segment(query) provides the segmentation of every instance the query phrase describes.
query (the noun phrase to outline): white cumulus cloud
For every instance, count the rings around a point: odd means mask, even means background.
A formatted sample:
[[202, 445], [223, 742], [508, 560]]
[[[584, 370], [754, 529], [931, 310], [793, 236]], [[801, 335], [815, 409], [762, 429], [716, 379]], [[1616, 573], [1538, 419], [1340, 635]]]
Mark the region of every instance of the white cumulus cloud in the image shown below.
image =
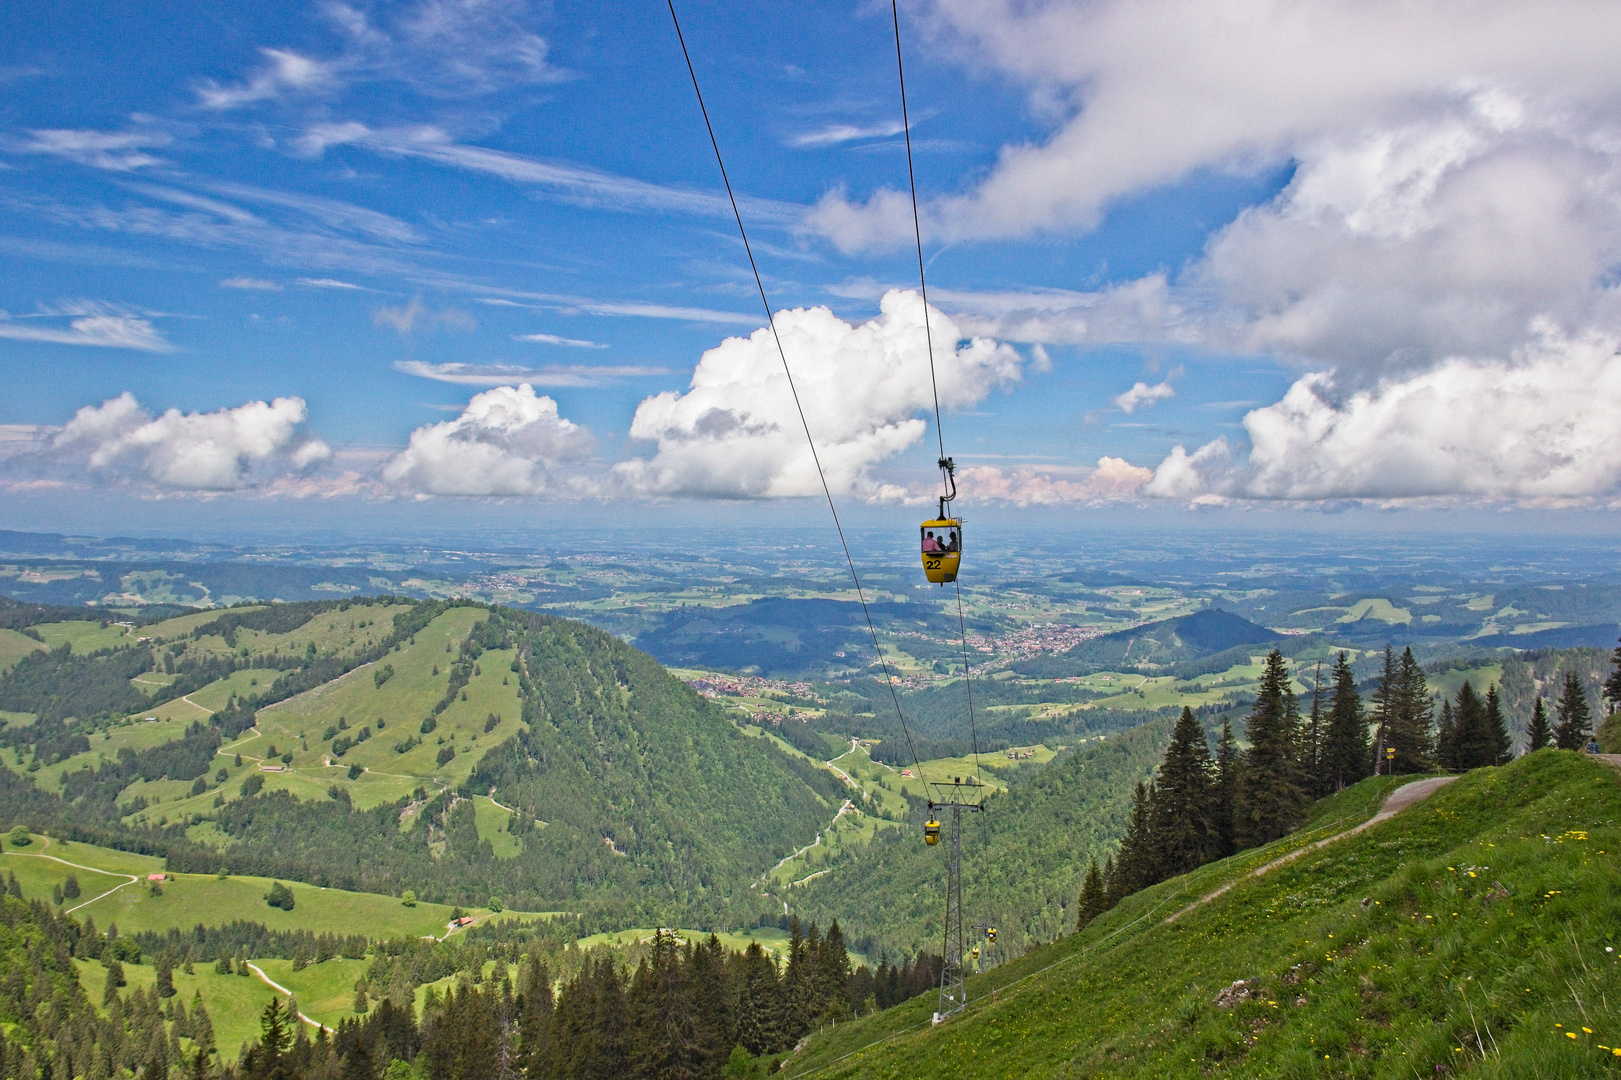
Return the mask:
[[1092, 472], [1079, 479], [1054, 475], [1049, 471], [1026, 468], [1005, 471], [995, 467], [979, 466], [963, 469], [959, 475], [959, 491], [965, 499], [974, 502], [1001, 502], [1019, 505], [1093, 504], [1135, 497], [1154, 476], [1154, 470], [1133, 465], [1121, 458], [1103, 456]]
[[[1538, 5], [1496, 0], [1467, 5], [1389, 0], [1331, 0], [1305, 5], [1269, 0], [937, 0], [924, 17], [963, 54], [1027, 87], [1036, 112], [1055, 121], [1046, 139], [1004, 147], [994, 168], [962, 193], [937, 199], [927, 207], [932, 234], [943, 240], [990, 239], [1090, 228], [1112, 201], [1133, 192], [1177, 181], [1197, 170], [1284, 160], [1323, 136], [1399, 125], [1460, 88], [1488, 84], [1517, 87], [1526, 94], [1595, 99], [1613, 95], [1621, 84], [1614, 43], [1621, 35], [1621, 8], [1582, 0], [1554, 0]], [[847, 251], [900, 243], [898, 192], [883, 189], [860, 201], [832, 192], [809, 218], [809, 225]]]
[[1354, 498], [1379, 500], [1458, 496], [1522, 500], [1603, 500], [1621, 493], [1621, 427], [1614, 419], [1621, 407], [1621, 337], [1594, 334], [1573, 340], [1546, 330], [1543, 340], [1507, 361], [1448, 360], [1414, 376], [1387, 379], [1372, 387], [1339, 394], [1333, 376], [1317, 372], [1300, 378], [1280, 402], [1248, 413], [1243, 422], [1251, 445], [1246, 459], [1224, 440], [1215, 440], [1191, 453], [1179, 445], [1157, 469], [1146, 493], [1179, 499], [1205, 496], [1291, 500]]
[[[648, 495], [686, 495], [743, 498], [813, 495], [822, 490], [771, 330], [763, 327], [746, 338], [730, 338], [704, 354], [685, 393], [665, 392], [642, 401], [636, 412], [629, 435], [658, 444], [652, 457], [619, 462], [612, 477], [624, 489]], [[848, 324], [823, 307], [780, 312], [775, 323], [820, 460], [832, 491], [878, 498], [901, 494], [871, 476], [872, 467], [916, 443], [928, 427], [923, 415], [933, 406], [921, 299], [913, 292], [895, 290], [882, 297], [880, 317], [859, 325]], [[995, 388], [1020, 379], [1021, 359], [1013, 348], [984, 338], [962, 341], [955, 322], [932, 308], [929, 314], [942, 409], [972, 406]]]
[[131, 483], [168, 491], [217, 492], [256, 486], [284, 474], [302, 472], [331, 458], [331, 448], [306, 430], [307, 408], [302, 398], [286, 397], [207, 412], [183, 413], [173, 408], [155, 417], [128, 392], [99, 404], [80, 408], [64, 427], [40, 432], [34, 440], [5, 458], [4, 472], [12, 476], [74, 481], [90, 478], [105, 483]]
[[383, 480], [400, 490], [422, 496], [525, 496], [555, 490], [558, 486], [554, 472], [558, 465], [589, 456], [595, 443], [588, 430], [560, 416], [554, 399], [537, 395], [528, 383], [515, 386], [500, 386], [476, 395], [456, 419], [415, 429], [406, 448], [383, 465]]
[[1136, 409], [1175, 396], [1175, 390], [1169, 381], [1151, 385], [1139, 380], [1128, 390], [1112, 399], [1115, 406], [1127, 414], [1132, 414]]

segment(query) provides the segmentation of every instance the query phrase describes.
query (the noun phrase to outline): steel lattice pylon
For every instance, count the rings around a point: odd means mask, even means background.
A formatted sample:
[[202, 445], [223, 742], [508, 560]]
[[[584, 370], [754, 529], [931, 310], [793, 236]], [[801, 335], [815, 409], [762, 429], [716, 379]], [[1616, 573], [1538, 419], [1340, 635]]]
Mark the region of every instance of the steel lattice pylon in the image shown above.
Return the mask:
[[[938, 1006], [933, 1022], [938, 1023], [962, 1010], [966, 1003], [963, 963], [964, 947], [964, 919], [961, 888], [961, 823], [963, 811], [982, 811], [982, 804], [954, 801], [930, 804], [931, 811], [950, 810], [950, 828], [942, 973]], [[969, 786], [958, 781], [953, 787]], [[972, 786], [982, 786], [975, 781]]]
[[961, 1010], [965, 1005], [965, 988], [962, 962], [964, 939], [960, 871], [961, 808], [954, 804], [951, 808], [950, 835], [942, 975], [937, 1015], [937, 1019], [943, 1019]]

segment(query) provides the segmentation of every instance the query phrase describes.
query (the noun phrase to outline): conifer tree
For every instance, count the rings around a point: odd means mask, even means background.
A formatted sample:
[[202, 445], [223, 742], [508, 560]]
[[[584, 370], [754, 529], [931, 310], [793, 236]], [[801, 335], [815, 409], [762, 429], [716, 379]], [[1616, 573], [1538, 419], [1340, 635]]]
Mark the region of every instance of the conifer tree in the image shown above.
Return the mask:
[[1485, 706], [1485, 720], [1494, 753], [1490, 765], [1504, 765], [1513, 759], [1512, 738], [1509, 734], [1500, 696], [1496, 685], [1492, 684], [1488, 689]]
[[1396, 752], [1392, 767], [1395, 774], [1429, 771], [1434, 762], [1434, 748], [1432, 727], [1433, 705], [1423, 671], [1408, 646], [1404, 651], [1397, 665], [1397, 681], [1391, 704], [1391, 717], [1385, 747], [1395, 746]]
[[173, 982], [173, 961], [167, 952], [159, 955], [156, 962], [156, 975], [155, 984], [158, 995], [163, 998], [173, 998], [177, 992]]
[[1150, 830], [1157, 879], [1174, 876], [1194, 869], [1209, 859], [1214, 848], [1209, 818], [1211, 799], [1212, 772], [1208, 746], [1203, 730], [1189, 707], [1184, 707], [1176, 724], [1156, 781]]
[[1546, 714], [1542, 698], [1539, 694], [1535, 699], [1532, 715], [1527, 730], [1527, 742], [1528, 752], [1533, 752], [1547, 747], [1552, 743], [1553, 735]]
[[1442, 769], [1458, 769], [1457, 732], [1456, 717], [1450, 700], [1443, 700], [1440, 714], [1437, 725], [1436, 754], [1437, 763]]
[[1375, 728], [1372, 750], [1374, 770], [1382, 770], [1386, 767], [1383, 748], [1389, 745], [1395, 724], [1394, 715], [1400, 694], [1397, 664], [1393, 646], [1387, 642], [1379, 681], [1371, 695], [1373, 706], [1372, 720]]
[[1603, 687], [1604, 697], [1609, 701], [1609, 710], [1612, 714], [1621, 708], [1621, 643], [1611, 653], [1612, 672]]
[[1315, 664], [1312, 688], [1311, 709], [1302, 733], [1300, 770], [1310, 797], [1315, 799], [1329, 793], [1330, 789], [1323, 789], [1323, 772], [1321, 765], [1326, 719], [1322, 701], [1325, 689], [1322, 674], [1322, 665], [1320, 660]]
[[824, 999], [823, 1013], [831, 1020], [843, 1020], [849, 1016], [848, 988], [851, 976], [851, 966], [841, 928], [835, 918], [824, 941], [819, 970], [819, 983]]
[[1235, 825], [1237, 842], [1244, 847], [1259, 846], [1286, 834], [1297, 825], [1308, 801], [1299, 770], [1298, 745], [1299, 713], [1282, 653], [1275, 648], [1268, 656], [1254, 705], [1247, 721], [1247, 734], [1250, 745], [1244, 754]]
[[1579, 674], [1572, 668], [1566, 671], [1564, 687], [1556, 708], [1556, 720], [1553, 733], [1556, 748], [1564, 750], [1579, 750], [1583, 748], [1591, 736], [1591, 714]]
[[588, 1068], [581, 1074], [588, 1080], [618, 1080], [630, 1072], [629, 1015], [622, 981], [612, 959], [603, 959], [598, 963], [594, 980], [596, 992], [594, 1023], [592, 1029], [592, 1056]]
[[1319, 757], [1323, 794], [1337, 791], [1366, 777], [1369, 772], [1370, 757], [1367, 719], [1346, 652], [1340, 652], [1332, 673], [1333, 690], [1328, 714], [1327, 729]]
[[1221, 735], [1218, 741], [1214, 780], [1211, 791], [1211, 806], [1208, 816], [1210, 822], [1213, 846], [1212, 857], [1221, 858], [1236, 852], [1235, 824], [1241, 762], [1239, 751], [1229, 721], [1224, 720]]
[[1114, 873], [1107, 884], [1111, 907], [1127, 896], [1159, 880], [1154, 875], [1155, 865], [1151, 827], [1153, 812], [1153, 798], [1150, 786], [1139, 780], [1134, 791], [1131, 812], [1126, 832], [1121, 842], [1114, 866]]
[[632, 1076], [649, 1080], [700, 1080], [708, 1074], [703, 1035], [693, 1006], [693, 990], [673, 938], [661, 929], [655, 932], [652, 957], [644, 961], [633, 982], [631, 996], [636, 1032]]
[[1078, 899], [1077, 910], [1076, 931], [1081, 930], [1099, 915], [1109, 909], [1107, 893], [1103, 877], [1095, 857], [1089, 860], [1088, 867]]
[[1495, 757], [1495, 746], [1487, 731], [1484, 704], [1467, 679], [1458, 692], [1454, 708], [1453, 761], [1450, 767], [1462, 770], [1473, 769], [1492, 762]]
[[519, 1046], [517, 1066], [519, 1072], [536, 1080], [550, 1080], [555, 1076], [558, 1058], [553, 1024], [555, 1008], [549, 968], [543, 963], [532, 960], [525, 969], [519, 1007]]

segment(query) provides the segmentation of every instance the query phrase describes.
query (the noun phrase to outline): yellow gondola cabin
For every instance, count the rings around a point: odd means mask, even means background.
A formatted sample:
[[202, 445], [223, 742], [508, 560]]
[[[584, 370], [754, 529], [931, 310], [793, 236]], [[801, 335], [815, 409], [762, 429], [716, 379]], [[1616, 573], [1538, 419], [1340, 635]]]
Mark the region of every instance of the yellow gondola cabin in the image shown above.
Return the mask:
[[962, 541], [960, 520], [953, 518], [939, 518], [923, 522], [920, 527], [921, 557], [926, 578], [929, 582], [941, 584], [955, 582], [960, 562]]

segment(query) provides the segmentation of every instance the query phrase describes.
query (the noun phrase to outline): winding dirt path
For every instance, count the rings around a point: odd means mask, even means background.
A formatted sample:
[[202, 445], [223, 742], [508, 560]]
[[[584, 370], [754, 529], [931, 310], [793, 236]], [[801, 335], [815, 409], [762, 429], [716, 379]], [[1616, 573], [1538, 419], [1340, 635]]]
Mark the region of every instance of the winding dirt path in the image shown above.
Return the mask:
[[[246, 966], [251, 970], [264, 982], [277, 991], [285, 995], [290, 999], [296, 998], [293, 992], [269, 978], [257, 965], [251, 962], [246, 962]], [[333, 1029], [299, 1011], [296, 1016], [302, 1021], [330, 1033]]]
[[1404, 809], [1426, 798], [1441, 787], [1456, 780], [1457, 776], [1443, 776], [1423, 779], [1406, 784], [1392, 792], [1387, 798], [1377, 814], [1356, 826], [1290, 852], [1261, 866], [1207, 894], [1166, 918], [1164, 922], [1168, 924], [1225, 894], [1239, 881], [1260, 876], [1331, 843], [1359, 833], [1392, 817]]
[[[141, 877], [70, 862], [61, 858], [34, 852], [4, 851], [6, 855], [47, 859], [74, 868], [114, 877], [125, 877], [129, 879], [98, 895], [65, 910], [64, 914], [79, 910], [131, 884], [137, 883]], [[49, 846], [49, 838], [43, 838], [43, 846]]]

